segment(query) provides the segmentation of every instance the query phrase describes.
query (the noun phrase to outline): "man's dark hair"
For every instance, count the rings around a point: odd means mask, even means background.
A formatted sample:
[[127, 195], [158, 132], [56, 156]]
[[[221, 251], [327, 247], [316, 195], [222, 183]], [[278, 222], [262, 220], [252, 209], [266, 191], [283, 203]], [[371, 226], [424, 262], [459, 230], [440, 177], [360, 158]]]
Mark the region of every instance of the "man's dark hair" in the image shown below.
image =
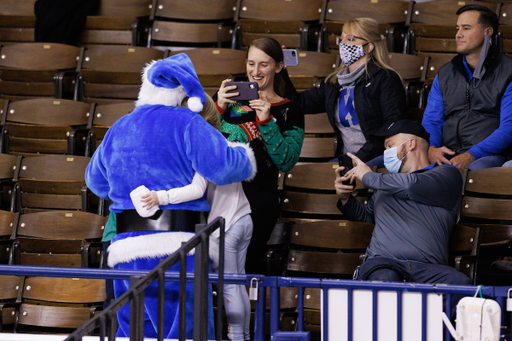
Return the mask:
[[486, 7], [482, 5], [476, 4], [469, 4], [460, 8], [456, 13], [458, 15], [467, 11], [479, 11], [479, 17], [478, 21], [480, 25], [484, 28], [491, 27], [493, 28], [493, 35], [497, 35], [498, 25], [498, 20], [497, 16], [493, 11]]

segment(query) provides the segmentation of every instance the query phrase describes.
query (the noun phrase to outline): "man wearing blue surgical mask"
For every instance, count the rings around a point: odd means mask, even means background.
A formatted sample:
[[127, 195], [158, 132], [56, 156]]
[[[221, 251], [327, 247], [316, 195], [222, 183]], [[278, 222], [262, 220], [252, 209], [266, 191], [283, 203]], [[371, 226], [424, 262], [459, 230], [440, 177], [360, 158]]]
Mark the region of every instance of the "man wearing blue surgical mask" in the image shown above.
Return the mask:
[[497, 45], [498, 20], [496, 14], [488, 8], [479, 4], [471, 4], [461, 7], [457, 12], [458, 18], [456, 26], [457, 32], [455, 37], [458, 55], [440, 68], [430, 90], [422, 124], [430, 135], [429, 160], [441, 164], [450, 164], [462, 169], [467, 168], [471, 170], [501, 166], [512, 157], [512, 72], [512, 60], [503, 54]]
[[[373, 173], [368, 166], [358, 158], [350, 154], [355, 167], [341, 177], [342, 166], [336, 170], [335, 188], [339, 199], [338, 208], [348, 220], [362, 221], [375, 224], [374, 232], [363, 263], [356, 278], [361, 280], [402, 281], [424, 283], [441, 283], [467, 285], [472, 284], [469, 278], [448, 265], [448, 241], [459, 211], [463, 180], [459, 170], [450, 164], [437, 166], [428, 160], [429, 135], [419, 122], [408, 120], [401, 120], [393, 122], [376, 132], [376, 136], [385, 137], [385, 145], [384, 162], [390, 174]], [[374, 193], [367, 206], [360, 204], [351, 194], [353, 186], [342, 183], [348, 181], [352, 182], [356, 179], [362, 182], [365, 187], [373, 189]]]

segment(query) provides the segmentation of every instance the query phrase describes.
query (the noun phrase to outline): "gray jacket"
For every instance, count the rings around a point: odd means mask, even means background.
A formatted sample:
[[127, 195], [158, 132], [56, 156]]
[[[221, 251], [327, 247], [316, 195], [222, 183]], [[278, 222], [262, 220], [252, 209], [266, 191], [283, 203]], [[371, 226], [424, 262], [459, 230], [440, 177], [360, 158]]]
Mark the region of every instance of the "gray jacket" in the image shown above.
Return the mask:
[[363, 183], [366, 187], [376, 190], [366, 208], [351, 196], [347, 204], [343, 206], [338, 201], [338, 208], [348, 220], [362, 221], [376, 224], [370, 244], [367, 250], [367, 258], [381, 256], [393, 259], [417, 261], [426, 263], [443, 264], [448, 264], [448, 245], [450, 233], [456, 221], [461, 199], [463, 180], [458, 169], [450, 165], [430, 166], [412, 173], [384, 174], [369, 172], [363, 176]]

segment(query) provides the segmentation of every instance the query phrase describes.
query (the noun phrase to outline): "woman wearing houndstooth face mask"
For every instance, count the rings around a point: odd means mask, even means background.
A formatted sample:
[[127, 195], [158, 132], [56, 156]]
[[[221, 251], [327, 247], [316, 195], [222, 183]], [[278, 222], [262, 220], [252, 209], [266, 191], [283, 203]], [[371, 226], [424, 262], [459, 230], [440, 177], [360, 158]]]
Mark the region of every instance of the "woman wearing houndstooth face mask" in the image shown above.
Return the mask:
[[[368, 45], [369, 43], [362, 45], [354, 45], [343, 42], [343, 39], [338, 42], [339, 47], [339, 51], [341, 60], [347, 67], [358, 61], [361, 57], [365, 56], [364, 48], [363, 47]], [[353, 36], [346, 36], [345, 34], [345, 39], [349, 41], [353, 41], [356, 39], [364, 40], [365, 39]]]
[[286, 71], [280, 73], [285, 81], [285, 97], [300, 105], [306, 114], [326, 113], [336, 135], [337, 147], [334, 158], [349, 152], [355, 155], [370, 166], [384, 166], [383, 157], [384, 143], [382, 138], [373, 136], [374, 132], [387, 125], [392, 121], [405, 118], [407, 110], [405, 94], [400, 77], [389, 65], [389, 53], [387, 49], [386, 41], [382, 38], [378, 22], [370, 18], [359, 18], [345, 23], [337, 42], [341, 59], [343, 63], [317, 87], [298, 93], [290, 81]]

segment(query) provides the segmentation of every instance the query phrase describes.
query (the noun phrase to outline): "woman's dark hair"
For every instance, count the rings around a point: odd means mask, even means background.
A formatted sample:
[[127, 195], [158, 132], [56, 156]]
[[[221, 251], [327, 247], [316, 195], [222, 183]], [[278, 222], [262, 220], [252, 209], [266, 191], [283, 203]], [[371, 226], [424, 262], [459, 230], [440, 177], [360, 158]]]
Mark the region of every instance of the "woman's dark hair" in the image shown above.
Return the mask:
[[[282, 49], [280, 44], [275, 39], [268, 37], [262, 37], [252, 41], [250, 45], [247, 54], [248, 58], [249, 49], [252, 47], [256, 47], [265, 53], [272, 58], [275, 62], [277, 64], [283, 61], [284, 58]], [[279, 73], [276, 73], [274, 80], [274, 90], [278, 95], [283, 96], [285, 86], [284, 81]]]
[[479, 12], [479, 17], [478, 21], [480, 25], [484, 28], [491, 27], [493, 28], [493, 36], [497, 34], [498, 28], [498, 20], [497, 16], [493, 11], [486, 7], [482, 5], [478, 4], [469, 4], [460, 8], [456, 13], [458, 15], [467, 11], [475, 11]]

